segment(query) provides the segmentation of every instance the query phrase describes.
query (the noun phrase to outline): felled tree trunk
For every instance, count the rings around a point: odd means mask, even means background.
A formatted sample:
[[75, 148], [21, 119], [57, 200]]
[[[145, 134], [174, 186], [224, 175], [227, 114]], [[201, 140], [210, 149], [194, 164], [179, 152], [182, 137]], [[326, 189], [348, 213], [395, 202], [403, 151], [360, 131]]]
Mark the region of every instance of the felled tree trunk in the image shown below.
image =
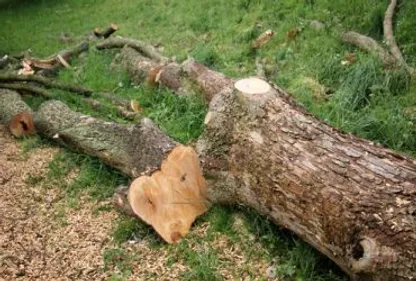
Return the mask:
[[[214, 96], [205, 120], [206, 130], [198, 142], [197, 148], [207, 182], [210, 201], [217, 203], [243, 204], [252, 207], [275, 222], [293, 231], [336, 263], [355, 280], [410, 280], [415, 277], [416, 259], [416, 161], [375, 144], [341, 132], [319, 121], [290, 99], [284, 91], [256, 78], [242, 79]], [[44, 104], [36, 115], [35, 124], [38, 130], [50, 138], [54, 138], [74, 149], [100, 158], [108, 164], [133, 177], [151, 172], [159, 166], [176, 144], [145, 119], [138, 125], [125, 126], [99, 120], [73, 112], [63, 104], [55, 101]]]
[[82, 53], [87, 51], [89, 47], [89, 42], [85, 41], [67, 50], [63, 50], [58, 53], [53, 55], [46, 59], [30, 58], [25, 59], [29, 64], [35, 68], [41, 69], [37, 74], [44, 76], [52, 76], [56, 75], [63, 66], [71, 60], [76, 57]]
[[234, 86], [224, 90], [213, 98], [206, 119], [206, 131], [199, 141], [198, 146], [212, 198], [217, 202], [238, 203], [253, 207], [279, 224], [293, 231], [338, 264], [343, 270], [356, 280], [410, 280], [416, 276], [416, 160], [408, 158], [368, 141], [340, 132], [316, 119], [291, 100], [283, 90], [269, 86], [266, 82], [256, 79], [239, 80]]

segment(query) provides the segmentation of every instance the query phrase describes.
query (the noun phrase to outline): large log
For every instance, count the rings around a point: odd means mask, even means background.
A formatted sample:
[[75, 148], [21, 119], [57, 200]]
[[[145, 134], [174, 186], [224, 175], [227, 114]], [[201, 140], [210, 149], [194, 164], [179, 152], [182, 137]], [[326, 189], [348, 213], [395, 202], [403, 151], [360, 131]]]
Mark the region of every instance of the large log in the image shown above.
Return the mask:
[[[215, 203], [243, 204], [254, 208], [277, 223], [295, 232], [303, 239], [330, 258], [355, 280], [410, 280], [415, 277], [416, 259], [416, 160], [407, 157], [368, 141], [341, 132], [319, 121], [290, 99], [284, 91], [257, 78], [239, 80], [232, 86], [224, 89], [213, 98], [206, 119], [206, 130], [197, 145], [205, 176], [208, 182], [210, 200]], [[41, 107], [34, 120], [39, 131], [64, 143], [72, 148], [98, 157], [110, 165], [133, 177], [146, 173], [157, 168], [176, 144], [146, 120], [139, 125], [124, 126], [99, 120], [73, 112], [60, 102], [49, 102]]]
[[292, 101], [284, 91], [257, 79], [239, 80], [234, 87], [226, 89], [214, 97], [206, 118], [206, 131], [199, 141], [198, 146], [212, 198], [216, 201], [242, 204], [253, 207], [279, 224], [293, 231], [334, 261], [355, 280], [410, 280], [416, 277], [416, 161], [373, 143], [341, 132], [317, 120]]

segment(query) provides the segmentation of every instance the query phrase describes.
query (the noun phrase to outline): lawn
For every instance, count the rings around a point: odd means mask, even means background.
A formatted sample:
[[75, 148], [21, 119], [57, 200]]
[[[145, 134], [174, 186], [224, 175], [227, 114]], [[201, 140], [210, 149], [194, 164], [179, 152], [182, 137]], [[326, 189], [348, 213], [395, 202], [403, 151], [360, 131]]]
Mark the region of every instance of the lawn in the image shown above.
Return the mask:
[[[191, 56], [214, 69], [234, 77], [244, 77], [256, 74], [255, 57], [265, 60], [274, 69], [269, 79], [286, 89], [315, 116], [338, 128], [416, 157], [416, 84], [404, 71], [384, 68], [381, 62], [374, 56], [342, 43], [340, 39], [342, 32], [352, 30], [366, 34], [382, 42], [383, 38], [382, 22], [387, 1], [373, 0], [289, 0], [283, 1], [237, 0], [233, 1], [217, 0], [202, 1], [158, 0], [103, 0], [99, 1], [75, 0], [0, 0], [0, 55], [17, 53], [30, 49], [34, 56], [45, 57], [79, 42], [95, 27], [103, 27], [114, 21], [120, 26], [119, 35], [135, 38], [162, 46], [164, 55], [173, 56], [180, 62]], [[148, 228], [133, 220], [121, 217], [112, 234], [118, 249], [122, 251], [126, 241], [135, 235], [141, 235], [169, 253], [169, 264], [182, 260], [190, 269], [177, 279], [187, 280], [222, 280], [221, 269], [224, 265], [215, 246], [203, 251], [190, 245], [215, 245], [216, 233], [224, 234], [234, 243], [239, 243], [247, 255], [261, 258], [276, 269], [276, 274], [284, 280], [346, 280], [339, 270], [325, 258], [294, 236], [274, 225], [251, 210], [217, 206], [199, 220], [196, 225], [210, 224], [209, 229], [204, 237], [192, 235], [175, 247], [163, 245]], [[132, 85], [123, 69], [109, 67], [116, 51], [99, 52], [91, 48], [88, 53], [71, 63], [77, 69], [61, 71], [60, 79], [98, 90], [112, 91], [121, 96], [137, 100], [144, 109], [142, 114], [151, 118], [168, 134], [182, 143], [192, 142], [201, 134], [207, 105], [197, 96], [176, 96], [165, 89], [151, 89], [138, 85]], [[70, 172], [73, 164], [81, 169], [77, 181], [62, 187], [70, 197], [76, 197], [80, 190], [88, 190], [92, 200], [102, 200], [110, 195], [118, 184], [128, 182], [125, 178], [96, 160], [63, 150], [49, 165], [48, 180], [57, 179]], [[396, 15], [395, 26], [397, 42], [409, 64], [416, 65], [416, 7], [412, 0], [403, 0]], [[96, 111], [76, 97], [63, 91], [52, 90], [54, 97], [63, 100], [74, 109], [105, 119], [126, 122], [118, 117], [115, 110]], [[250, 42], [268, 28], [277, 33], [265, 47], [255, 52], [250, 49]], [[45, 144], [45, 140], [37, 138], [22, 143], [29, 151]], [[357, 57], [357, 62], [347, 66], [341, 63], [350, 53]], [[300, 31], [294, 41], [287, 42], [287, 32], [296, 28]], [[35, 108], [43, 99], [36, 97], [27, 97], [27, 101]], [[253, 241], [262, 247], [257, 253], [250, 253], [250, 246]], [[323, 29], [313, 29], [310, 24], [314, 20], [324, 23]], [[233, 228], [236, 218], [244, 220], [240, 230]], [[121, 280], [132, 273], [123, 266], [125, 274], [114, 275]], [[102, 258], [107, 261], [112, 261], [112, 253], [105, 252]], [[254, 281], [263, 279], [248, 274]], [[128, 256], [120, 255], [125, 259], [131, 261]]]

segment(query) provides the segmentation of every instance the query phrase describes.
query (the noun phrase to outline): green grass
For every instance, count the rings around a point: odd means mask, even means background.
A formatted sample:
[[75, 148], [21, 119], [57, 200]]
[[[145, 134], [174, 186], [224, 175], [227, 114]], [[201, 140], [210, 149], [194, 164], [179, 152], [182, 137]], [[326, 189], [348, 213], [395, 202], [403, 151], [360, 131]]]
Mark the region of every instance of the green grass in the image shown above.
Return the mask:
[[[0, 55], [20, 52], [30, 49], [34, 56], [46, 56], [78, 42], [94, 28], [106, 26], [110, 22], [117, 22], [120, 27], [118, 34], [162, 45], [166, 56], [176, 56], [179, 62], [191, 55], [214, 69], [235, 77], [242, 77], [255, 74], [255, 56], [266, 59], [274, 69], [272, 81], [285, 88], [315, 116], [340, 129], [383, 144], [416, 157], [416, 118], [407, 112], [416, 112], [416, 84], [400, 69], [384, 69], [378, 59], [355, 48], [342, 44], [340, 36], [343, 31], [353, 30], [369, 35], [382, 42], [382, 20], [388, 1], [372, 0], [322, 0], [318, 1], [304, 0], [273, 1], [269, 0], [202, 1], [126, 0], [78, 1], [16, 0], [0, 0]], [[190, 235], [177, 247], [170, 248], [173, 263], [178, 259], [184, 260], [191, 269], [180, 278], [187, 280], [219, 280], [218, 269], [221, 265], [217, 259], [215, 249], [200, 253], [190, 248], [187, 243], [202, 243], [213, 240], [216, 233], [224, 233], [235, 243], [240, 243], [247, 253], [264, 255], [270, 262], [277, 259], [276, 272], [284, 280], [342, 280], [342, 275], [330, 262], [293, 235], [282, 230], [251, 210], [216, 207], [198, 220], [197, 224], [207, 222], [211, 225], [206, 237], [202, 239]], [[198, 96], [176, 96], [164, 89], [154, 90], [132, 84], [124, 70], [110, 67], [115, 51], [99, 52], [91, 48], [88, 54], [71, 62], [76, 71], [65, 70], [60, 73], [59, 79], [101, 91], [111, 91], [128, 100], [136, 100], [143, 109], [141, 115], [151, 118], [168, 134], [176, 140], [185, 143], [195, 141], [202, 131], [206, 106]], [[52, 185], [61, 185], [71, 197], [85, 190], [98, 200], [111, 196], [117, 185], [128, 183], [126, 178], [92, 158], [65, 151], [57, 155], [50, 165], [46, 180]], [[416, 7], [411, 0], [402, 0], [395, 21], [396, 39], [409, 64], [416, 65]], [[158, 247], [166, 247], [149, 227], [129, 218], [121, 217], [113, 232], [114, 241], [119, 245], [137, 235]], [[107, 120], [127, 123], [107, 101], [99, 98], [108, 107], [97, 111], [76, 95], [54, 89], [53, 96], [65, 102], [73, 109]], [[244, 229], [263, 245], [265, 253], [251, 253], [251, 246], [233, 227], [235, 213], [244, 217]], [[249, 51], [250, 42], [269, 27], [276, 32], [275, 37], [258, 52]], [[44, 144], [45, 140], [36, 138], [24, 140], [23, 145], [27, 152]], [[285, 45], [286, 31], [296, 27], [302, 30], [294, 42]], [[112, 249], [104, 255], [107, 264], [113, 264], [122, 253]], [[357, 63], [347, 66], [340, 64], [344, 57], [351, 53], [358, 57]], [[67, 184], [61, 182], [75, 168], [81, 172], [75, 180]], [[37, 108], [44, 99], [37, 97], [25, 96], [31, 107]], [[311, 20], [318, 20], [326, 24], [323, 30], [314, 30], [308, 26]], [[65, 43], [58, 39], [64, 32], [73, 38], [73, 42]], [[122, 280], [130, 273], [126, 267], [126, 274], [114, 275], [111, 280]], [[28, 183], [35, 184], [46, 179], [29, 177]]]
[[[120, 23], [119, 34], [145, 40], [151, 43], [161, 43], [165, 53], [182, 60], [191, 55], [217, 70], [233, 76], [245, 76], [255, 74], [254, 55], [268, 59], [278, 71], [271, 79], [278, 84], [289, 89], [313, 113], [333, 125], [350, 132], [386, 145], [391, 148], [415, 155], [416, 130], [409, 117], [403, 113], [406, 107], [416, 106], [416, 87], [403, 72], [392, 70], [383, 70], [378, 60], [367, 54], [341, 43], [339, 36], [344, 30], [355, 30], [382, 40], [382, 21], [387, 2], [375, 0], [332, 1], [328, 0], [318, 1], [293, 0], [276, 2], [271, 0], [257, 1], [240, 0], [236, 1], [212, 0], [201, 3], [197, 1], [136, 1], [132, 0], [78, 1], [63, 0], [58, 2], [18, 0], [3, 1], [1, 15], [4, 27], [0, 31], [0, 53], [13, 53], [31, 48], [34, 55], [43, 56], [49, 55], [78, 41], [96, 26], [106, 26], [110, 21]], [[170, 134], [183, 143], [195, 139], [202, 130], [202, 120], [203, 112], [201, 102], [190, 103], [195, 110], [188, 117], [183, 111], [164, 114], [172, 100], [164, 99], [168, 105], [159, 106], [161, 97], [146, 93], [146, 89], [132, 89], [124, 72], [110, 72], [109, 68], [114, 52], [101, 53], [91, 49], [89, 54], [75, 62], [76, 70], [62, 72], [61, 79], [78, 83], [99, 90], [115, 91], [122, 96], [139, 100], [144, 93], [144, 100], [152, 102], [151, 110], [145, 110], [146, 114], [156, 120]], [[414, 21], [415, 6], [409, 0], [401, 2], [397, 16], [396, 37], [409, 63], [413, 63], [416, 52]], [[311, 94], [296, 90], [296, 84], [300, 77], [311, 77], [329, 88], [329, 93], [325, 102], [311, 100]], [[76, 98], [65, 93], [57, 93], [57, 97], [75, 105], [76, 109], [115, 120], [121, 121], [116, 110], [95, 111]], [[276, 30], [276, 35], [269, 44], [256, 53], [249, 52], [249, 43], [268, 27]], [[284, 45], [286, 31], [295, 27], [303, 29], [295, 43]], [[359, 57], [358, 63], [348, 67], [340, 65], [342, 58], [351, 51]], [[314, 30], [308, 27], [311, 20], [320, 20], [327, 26], [322, 30]], [[72, 36], [74, 42], [64, 43], [58, 39], [63, 32]], [[179, 99], [174, 103], [182, 109], [187, 100]], [[38, 28], [27, 28], [27, 21]]]
[[121, 248], [114, 248], [110, 249], [106, 249], [103, 254], [104, 266], [104, 270], [112, 270], [116, 269], [120, 273], [115, 273], [110, 276], [109, 280], [116, 281], [123, 280], [128, 277], [132, 274], [131, 263], [137, 261], [139, 257], [138, 255], [133, 255], [125, 250]]
[[[75, 197], [82, 192], [86, 192], [91, 195], [92, 198], [99, 200], [111, 197], [114, 193], [117, 186], [127, 184], [128, 179], [123, 175], [111, 168], [105, 165], [98, 160], [84, 155], [78, 154], [65, 150], [57, 153], [54, 158], [49, 164], [47, 177], [46, 178], [48, 187], [60, 187], [64, 189], [70, 197]], [[71, 179], [71, 172], [74, 172], [74, 174]]]

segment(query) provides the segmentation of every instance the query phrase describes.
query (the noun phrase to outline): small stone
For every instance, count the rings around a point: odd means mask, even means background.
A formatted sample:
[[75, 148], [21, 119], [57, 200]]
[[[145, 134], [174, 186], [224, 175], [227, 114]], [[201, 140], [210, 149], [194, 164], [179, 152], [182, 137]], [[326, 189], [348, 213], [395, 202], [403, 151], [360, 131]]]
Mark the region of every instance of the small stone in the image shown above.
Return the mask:
[[324, 24], [319, 21], [315, 20], [312, 20], [310, 23], [311, 28], [315, 30], [320, 30], [324, 28], [325, 26]]
[[272, 280], [276, 278], [276, 268], [273, 266], [269, 266], [266, 270], [266, 275], [268, 279], [268, 280]]

